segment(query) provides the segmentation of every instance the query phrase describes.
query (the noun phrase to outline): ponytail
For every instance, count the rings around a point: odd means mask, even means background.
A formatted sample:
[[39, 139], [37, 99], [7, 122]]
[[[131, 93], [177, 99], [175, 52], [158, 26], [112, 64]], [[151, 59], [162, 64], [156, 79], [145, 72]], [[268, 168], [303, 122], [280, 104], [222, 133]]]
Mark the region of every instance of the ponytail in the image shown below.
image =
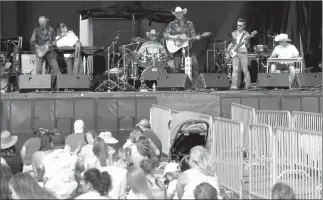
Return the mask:
[[109, 173], [105, 171], [101, 173], [98, 169], [94, 168], [91, 168], [86, 171], [83, 176], [84, 181], [87, 182], [91, 183], [92, 187], [97, 191], [99, 192], [101, 196], [107, 196], [112, 186], [112, 182], [111, 177]]
[[158, 158], [154, 156], [155, 157], [150, 158], [146, 158], [140, 161], [140, 166], [142, 170], [143, 170], [145, 174], [150, 174], [159, 166], [159, 162]]
[[105, 171], [101, 173], [101, 175], [98, 191], [99, 192], [101, 196], [107, 196], [112, 187], [112, 182], [110, 174], [107, 172]]

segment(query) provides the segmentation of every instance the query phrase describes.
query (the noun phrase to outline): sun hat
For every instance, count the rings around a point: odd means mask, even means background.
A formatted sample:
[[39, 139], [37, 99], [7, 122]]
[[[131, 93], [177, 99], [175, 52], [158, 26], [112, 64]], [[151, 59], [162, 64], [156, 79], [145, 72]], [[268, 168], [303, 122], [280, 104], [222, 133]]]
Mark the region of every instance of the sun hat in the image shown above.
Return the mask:
[[286, 34], [280, 34], [275, 37], [275, 42], [290, 41], [291, 41], [288, 37], [288, 35]]
[[174, 162], [171, 162], [167, 164], [165, 168], [164, 172], [162, 176], [163, 177], [167, 174], [165, 173], [174, 172], [180, 171], [179, 164]]
[[6, 130], [5, 130], [1, 132], [1, 149], [6, 149], [11, 147], [16, 144], [17, 140], [18, 140], [18, 136], [12, 136], [10, 132]]
[[177, 14], [181, 13], [185, 15], [187, 13], [187, 9], [186, 8], [182, 9], [181, 7], [176, 7], [174, 13], [172, 10], [172, 12], [174, 15]]
[[115, 144], [119, 142], [118, 140], [113, 137], [111, 132], [102, 132], [99, 134], [99, 138], [100, 137], [104, 140], [106, 144]]

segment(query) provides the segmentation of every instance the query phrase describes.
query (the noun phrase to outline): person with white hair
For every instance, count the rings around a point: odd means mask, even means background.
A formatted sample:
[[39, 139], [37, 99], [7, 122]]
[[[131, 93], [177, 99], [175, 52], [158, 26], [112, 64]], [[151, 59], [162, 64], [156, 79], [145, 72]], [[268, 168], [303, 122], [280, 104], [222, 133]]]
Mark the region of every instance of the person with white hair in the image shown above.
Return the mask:
[[[299, 57], [299, 52], [295, 46], [288, 43], [288, 42], [292, 41], [289, 39], [287, 34], [280, 34], [275, 37], [275, 42], [276, 42], [280, 43], [275, 48], [272, 53], [271, 58], [279, 58], [286, 59]], [[285, 70], [289, 70], [289, 87], [291, 88], [292, 85], [295, 80], [296, 74], [295, 68], [292, 63], [282, 62], [283, 63], [272, 64], [270, 67], [270, 72], [272, 73], [276, 73], [276, 69], [281, 71]]]
[[84, 132], [84, 121], [80, 119], [78, 120], [76, 120], [74, 124], [74, 133], [67, 136], [66, 139], [66, 147], [67, 145], [70, 149], [70, 151], [74, 151], [77, 147], [79, 142], [81, 142], [83, 147], [86, 144]]

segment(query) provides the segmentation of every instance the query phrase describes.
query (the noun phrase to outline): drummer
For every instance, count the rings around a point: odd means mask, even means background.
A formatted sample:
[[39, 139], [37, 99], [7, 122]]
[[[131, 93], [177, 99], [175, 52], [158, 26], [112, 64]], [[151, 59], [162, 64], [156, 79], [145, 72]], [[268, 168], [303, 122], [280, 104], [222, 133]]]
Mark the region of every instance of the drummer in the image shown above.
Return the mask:
[[165, 48], [161, 43], [157, 42], [157, 40], [156, 39], [159, 33], [157, 33], [153, 28], [150, 32], [146, 32], [146, 35], [149, 40], [150, 41], [145, 42], [140, 48], [137, 53], [138, 53], [140, 61], [144, 62], [149, 61], [149, 62], [153, 62], [153, 57], [156, 61], [160, 60], [168, 58], [167, 57], [167, 53]]

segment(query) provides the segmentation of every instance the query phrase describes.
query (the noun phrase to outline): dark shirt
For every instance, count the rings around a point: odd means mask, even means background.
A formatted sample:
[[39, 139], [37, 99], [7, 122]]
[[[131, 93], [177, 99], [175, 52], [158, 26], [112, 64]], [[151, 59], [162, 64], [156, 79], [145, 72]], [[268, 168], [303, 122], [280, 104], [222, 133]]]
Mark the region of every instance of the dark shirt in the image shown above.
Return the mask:
[[142, 134], [151, 140], [155, 145], [160, 152], [160, 156], [162, 153], [162, 143], [158, 136], [157, 135], [153, 130], [149, 129], [148, 129], [144, 131], [143, 132]]
[[71, 150], [73, 153], [78, 146], [78, 144], [81, 140], [82, 143], [82, 145], [83, 147], [86, 143], [84, 136], [84, 133], [75, 133], [68, 135], [65, 140], [65, 144], [70, 146], [71, 148]]
[[37, 151], [40, 149], [41, 141], [41, 139], [37, 137], [35, 138], [31, 138], [26, 141], [24, 145], [26, 149], [26, 153], [23, 161], [23, 164], [27, 165], [31, 165], [32, 163], [32, 155]]
[[35, 45], [36, 44], [41, 46], [42, 45], [46, 44], [46, 42], [51, 42], [55, 40], [56, 35], [54, 29], [51, 27], [49, 27], [46, 29], [39, 26], [34, 29], [32, 36], [30, 40], [31, 46], [34, 47]]

